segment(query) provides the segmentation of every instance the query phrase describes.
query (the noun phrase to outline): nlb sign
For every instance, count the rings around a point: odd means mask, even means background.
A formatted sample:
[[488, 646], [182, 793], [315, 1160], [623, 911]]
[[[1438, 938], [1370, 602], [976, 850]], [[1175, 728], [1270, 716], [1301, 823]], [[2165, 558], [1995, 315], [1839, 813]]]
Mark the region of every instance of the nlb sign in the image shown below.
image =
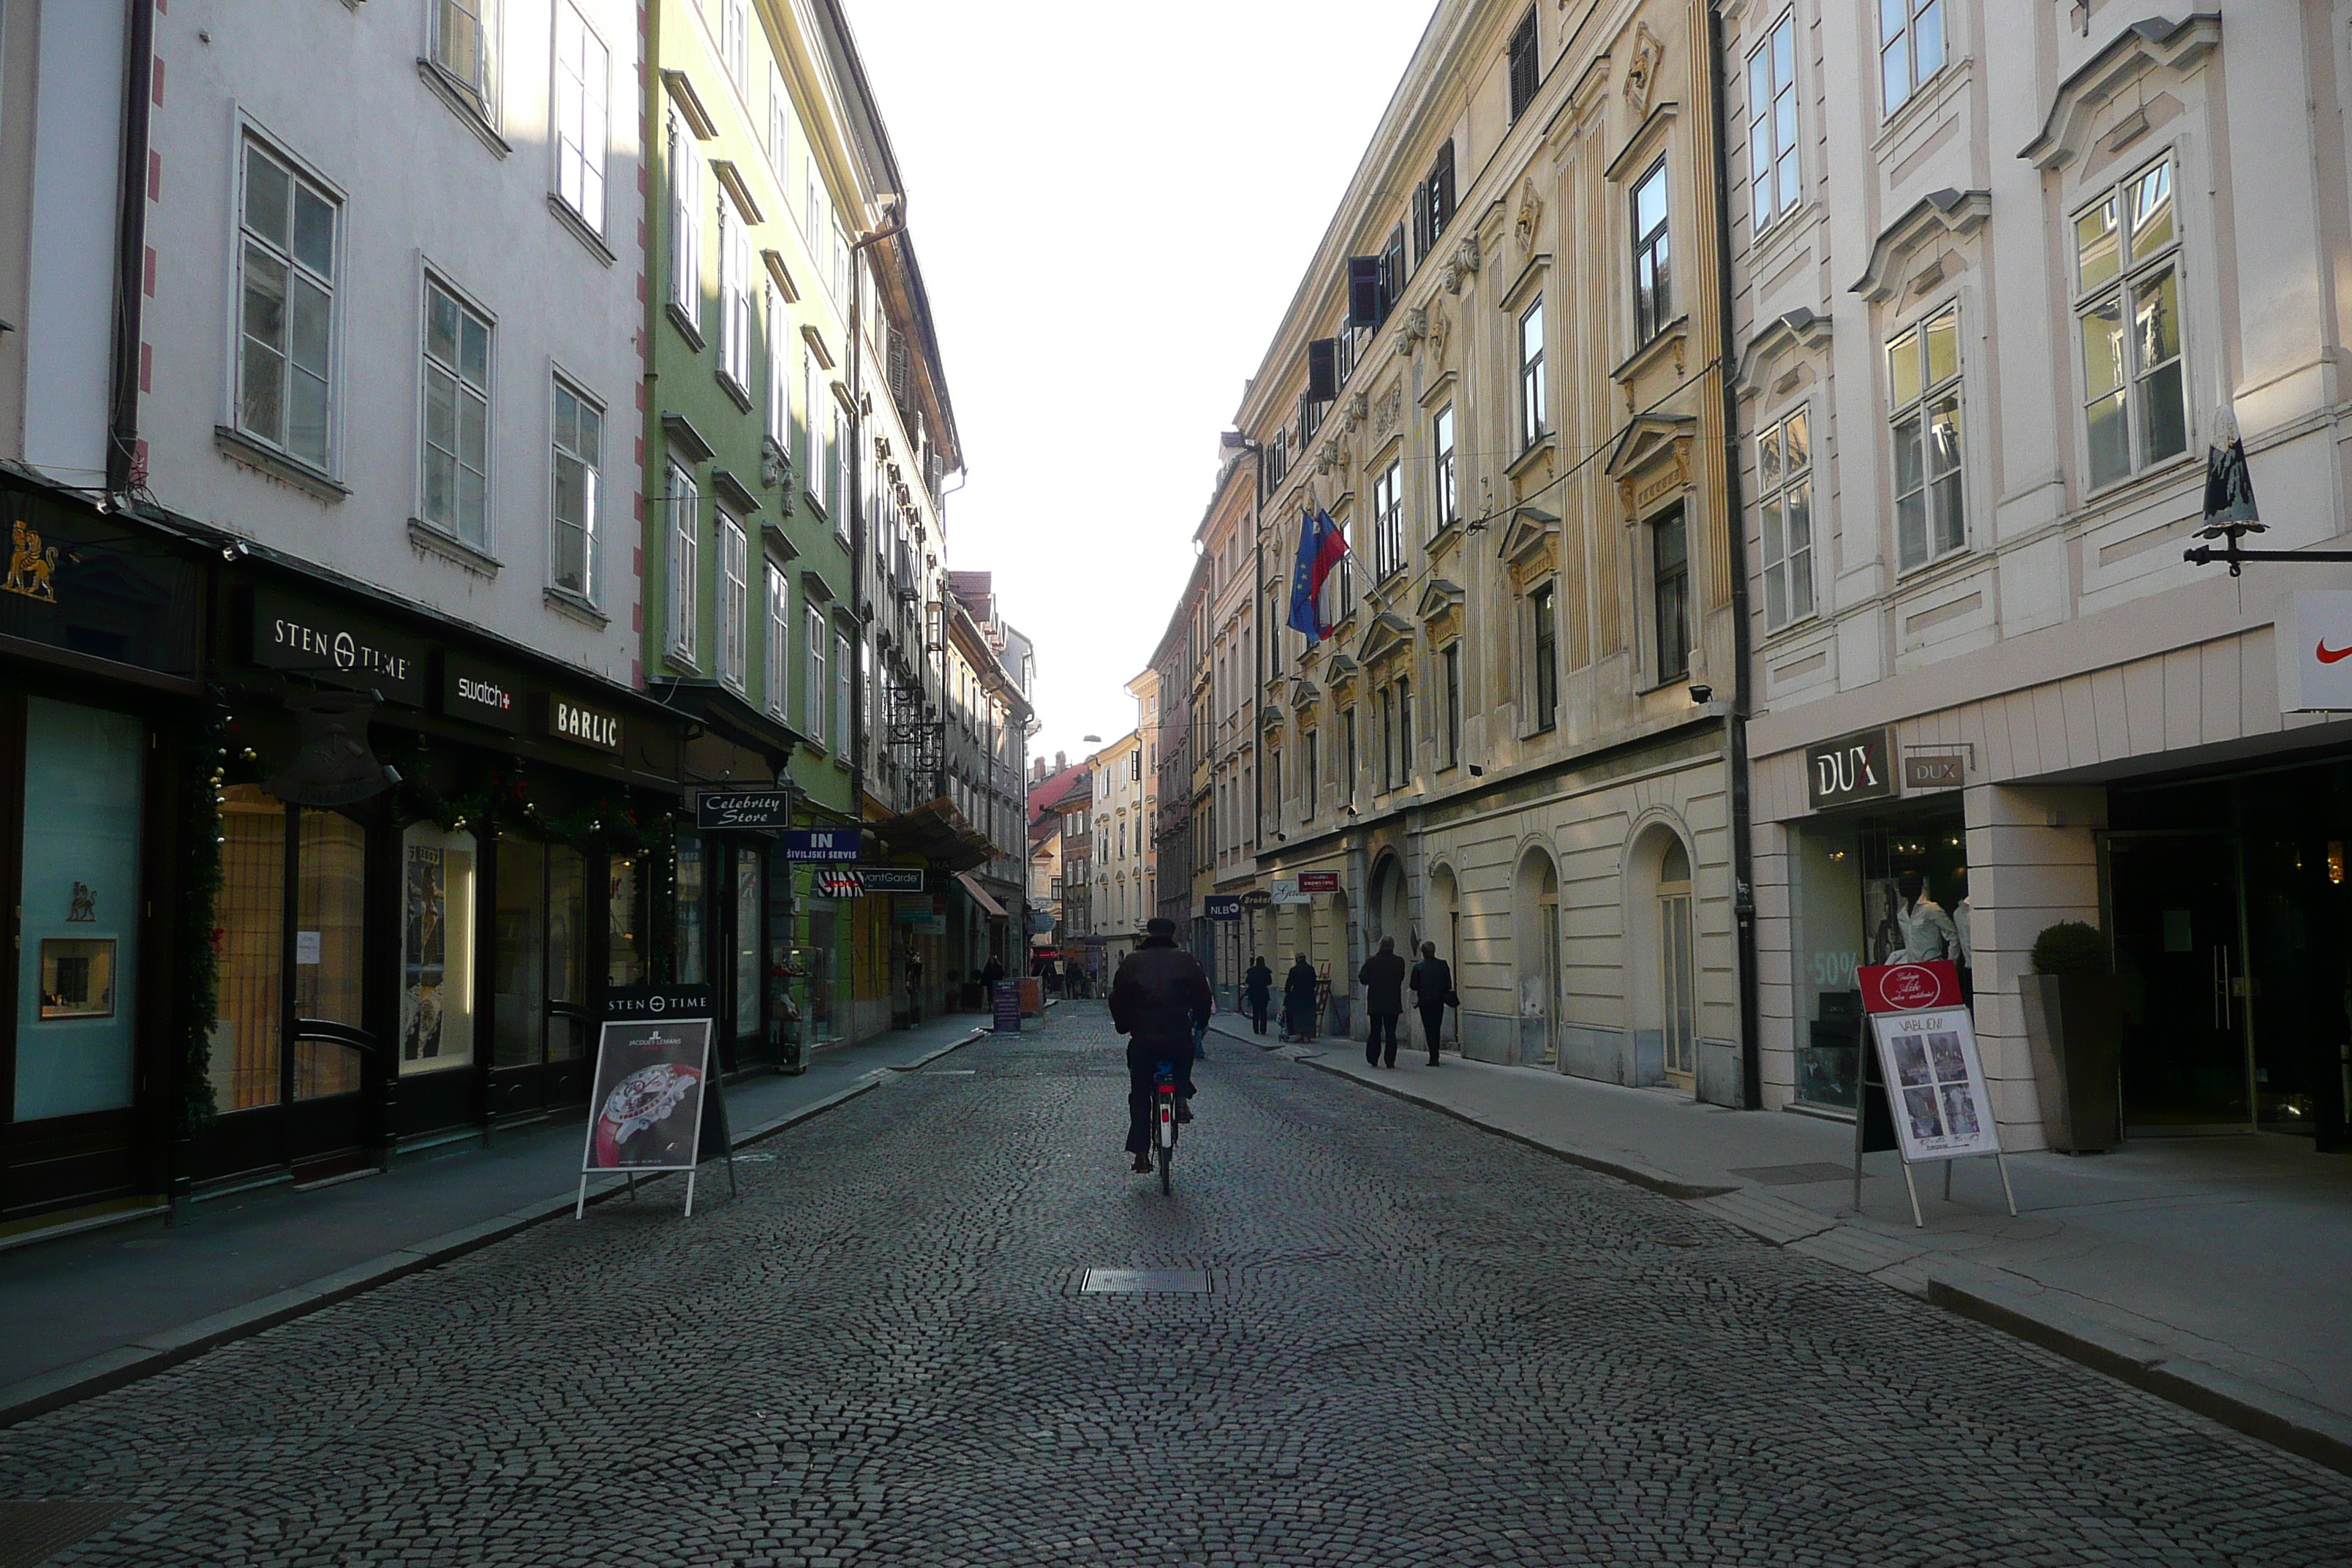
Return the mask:
[[1809, 804], [1813, 809], [1894, 796], [1897, 789], [1891, 761], [1894, 751], [1891, 731], [1882, 727], [1808, 747], [1805, 761]]
[[2352, 591], [2298, 591], [2283, 596], [2276, 619], [2275, 647], [2281, 713], [2352, 711]]

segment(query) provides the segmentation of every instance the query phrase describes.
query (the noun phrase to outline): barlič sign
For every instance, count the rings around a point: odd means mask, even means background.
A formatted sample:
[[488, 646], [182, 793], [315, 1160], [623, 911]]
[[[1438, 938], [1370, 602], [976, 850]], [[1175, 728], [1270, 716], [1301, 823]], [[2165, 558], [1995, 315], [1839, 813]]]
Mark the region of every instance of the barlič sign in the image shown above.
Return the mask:
[[1891, 731], [1881, 727], [1808, 747], [1805, 761], [1809, 805], [1814, 809], [1894, 796], [1898, 792], [1891, 761], [1894, 752]]
[[548, 735], [618, 755], [623, 752], [623, 721], [620, 715], [591, 707], [562, 696], [551, 694], [546, 700], [546, 728]]

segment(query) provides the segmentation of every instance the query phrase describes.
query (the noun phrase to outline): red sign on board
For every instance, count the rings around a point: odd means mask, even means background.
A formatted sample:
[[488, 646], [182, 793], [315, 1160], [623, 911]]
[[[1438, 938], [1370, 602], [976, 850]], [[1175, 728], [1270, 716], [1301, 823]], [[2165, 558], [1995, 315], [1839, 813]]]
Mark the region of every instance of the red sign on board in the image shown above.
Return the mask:
[[1958, 1006], [1963, 1003], [1955, 963], [1947, 961], [1863, 966], [1856, 971], [1866, 1014], [1902, 1013]]
[[1337, 893], [1339, 889], [1339, 873], [1333, 871], [1303, 871], [1298, 878], [1299, 890], [1304, 893]]

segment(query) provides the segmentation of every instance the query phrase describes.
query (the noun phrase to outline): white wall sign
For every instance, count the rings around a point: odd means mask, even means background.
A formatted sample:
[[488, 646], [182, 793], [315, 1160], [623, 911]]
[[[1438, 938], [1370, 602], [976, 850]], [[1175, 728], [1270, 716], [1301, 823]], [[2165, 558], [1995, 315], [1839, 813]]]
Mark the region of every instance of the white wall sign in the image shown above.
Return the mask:
[[2352, 591], [2297, 591], [2282, 596], [2275, 630], [2279, 698], [2282, 713], [2321, 711], [2352, 711]]

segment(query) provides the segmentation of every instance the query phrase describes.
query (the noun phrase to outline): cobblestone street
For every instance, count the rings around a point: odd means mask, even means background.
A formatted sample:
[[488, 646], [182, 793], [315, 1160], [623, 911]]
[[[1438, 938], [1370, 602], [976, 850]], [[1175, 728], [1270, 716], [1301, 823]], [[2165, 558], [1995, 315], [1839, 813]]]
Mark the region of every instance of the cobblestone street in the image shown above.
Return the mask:
[[[1683, 1205], [1229, 1041], [1208, 1064], [1171, 1199], [1123, 1168], [1124, 1069], [1099, 1006], [1075, 1005], [1019, 1042], [982, 1041], [757, 1148], [732, 1203], [719, 1174], [683, 1222], [675, 1181], [407, 1279], [121, 1390], [0, 1432], [0, 1499], [101, 1498], [131, 1506], [58, 1564], [1318, 1563], [2339, 1564], [2352, 1561], [2352, 1483], [2087, 1371], [1810, 1259], [1773, 1249]], [[1207, 1269], [1211, 1295], [1081, 1295], [1087, 1267]]]

